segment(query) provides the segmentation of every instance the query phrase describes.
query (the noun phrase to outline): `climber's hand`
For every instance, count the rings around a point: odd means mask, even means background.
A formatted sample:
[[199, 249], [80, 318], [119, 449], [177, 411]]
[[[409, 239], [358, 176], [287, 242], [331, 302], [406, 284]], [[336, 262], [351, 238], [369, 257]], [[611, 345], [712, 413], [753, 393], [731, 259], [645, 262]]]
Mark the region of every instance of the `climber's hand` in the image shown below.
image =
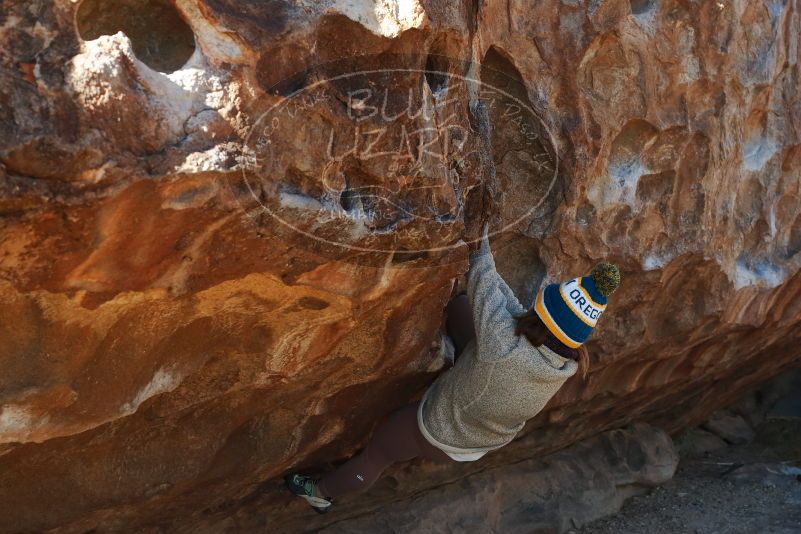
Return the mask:
[[482, 229], [482, 235], [480, 243], [480, 247], [482, 251], [487, 252], [490, 250], [489, 245], [488, 232], [489, 234], [489, 223], [485, 222]]
[[490, 253], [490, 249], [488, 237], [489, 229], [489, 223], [484, 223], [482, 231], [482, 235], [480, 239], [472, 243], [471, 244], [471, 257], [475, 255], [482, 255]]
[[460, 239], [454, 244], [453, 250], [460, 254], [466, 250], [468, 254], [474, 249], [474, 244], [466, 242], [464, 239]]

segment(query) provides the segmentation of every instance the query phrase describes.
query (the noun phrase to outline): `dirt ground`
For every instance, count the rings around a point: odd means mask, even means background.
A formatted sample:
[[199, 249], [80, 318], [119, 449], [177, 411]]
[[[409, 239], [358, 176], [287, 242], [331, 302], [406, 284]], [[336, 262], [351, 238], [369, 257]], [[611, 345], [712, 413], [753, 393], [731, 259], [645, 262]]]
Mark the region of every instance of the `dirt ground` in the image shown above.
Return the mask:
[[801, 534], [801, 418], [785, 419], [771, 419], [756, 428], [756, 438], [750, 444], [727, 447], [699, 458], [683, 458], [675, 476], [671, 481], [647, 494], [635, 497], [626, 502], [618, 514], [591, 523], [577, 532], [584, 534], [650, 534], [683, 533], [724, 534]]

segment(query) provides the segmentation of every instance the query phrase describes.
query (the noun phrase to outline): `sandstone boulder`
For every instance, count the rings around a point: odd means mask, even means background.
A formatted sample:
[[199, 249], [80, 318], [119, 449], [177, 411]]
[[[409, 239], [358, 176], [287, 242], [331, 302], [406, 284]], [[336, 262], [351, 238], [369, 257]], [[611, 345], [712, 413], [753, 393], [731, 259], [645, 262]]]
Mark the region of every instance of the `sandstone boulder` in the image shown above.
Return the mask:
[[709, 419], [701, 426], [731, 444], [744, 444], [750, 442], [754, 437], [754, 431], [742, 417], [725, 410], [714, 412]]
[[586, 273], [600, 258], [619, 264], [624, 280], [591, 341], [592, 367], [587, 380], [572, 379], [514, 443], [472, 465], [398, 467], [370, 497], [343, 503], [341, 509], [360, 514], [481, 471], [552, 452], [607, 430], [644, 420], [671, 433], [696, 424], [755, 385], [798, 362], [801, 313], [801, 152], [798, 0], [682, 3], [677, 0], [526, 1], [162, 0], [0, 0], [0, 527], [0, 531], [206, 531], [279, 525], [291, 532], [305, 529], [309, 517], [280, 490], [279, 476], [291, 469], [323, 470], [357, 450], [379, 419], [420, 394], [442, 365], [436, 347], [444, 306], [467, 265], [467, 245], [488, 218], [499, 269], [527, 304], [540, 284]]
[[690, 458], [699, 457], [704, 455], [727, 447], [727, 443], [724, 439], [713, 433], [701, 428], [691, 428], [682, 434], [677, 441], [677, 448], [680, 456]]
[[671, 479], [677, 467], [678, 458], [670, 438], [663, 431], [641, 424], [622, 430], [610, 431], [540, 459], [533, 459], [480, 472], [448, 485], [436, 488], [420, 496], [397, 502], [372, 514], [338, 521], [321, 532], [373, 533], [378, 531], [392, 533], [487, 532], [566, 532], [588, 523], [597, 518], [617, 512], [625, 499], [643, 493]]

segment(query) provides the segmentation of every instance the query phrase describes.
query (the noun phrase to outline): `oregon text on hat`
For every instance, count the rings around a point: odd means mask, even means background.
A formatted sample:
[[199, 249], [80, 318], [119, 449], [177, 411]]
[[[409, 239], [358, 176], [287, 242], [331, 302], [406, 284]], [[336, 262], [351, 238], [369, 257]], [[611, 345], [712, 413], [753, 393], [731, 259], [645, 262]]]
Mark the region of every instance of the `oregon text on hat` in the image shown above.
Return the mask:
[[592, 299], [586, 289], [582, 286], [580, 277], [564, 283], [560, 286], [560, 293], [564, 301], [577, 317], [586, 324], [591, 327], [595, 327], [598, 319], [606, 309], [606, 305], [600, 304]]

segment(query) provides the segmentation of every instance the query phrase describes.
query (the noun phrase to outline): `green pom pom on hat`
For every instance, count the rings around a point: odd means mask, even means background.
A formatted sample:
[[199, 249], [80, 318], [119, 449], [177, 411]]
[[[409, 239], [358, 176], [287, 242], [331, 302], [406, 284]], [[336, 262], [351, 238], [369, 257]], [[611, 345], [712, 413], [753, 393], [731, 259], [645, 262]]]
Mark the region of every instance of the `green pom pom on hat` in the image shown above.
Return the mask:
[[620, 285], [621, 277], [619, 269], [613, 264], [605, 262], [600, 262], [591, 271], [590, 275], [599, 293], [605, 296], [611, 295]]

